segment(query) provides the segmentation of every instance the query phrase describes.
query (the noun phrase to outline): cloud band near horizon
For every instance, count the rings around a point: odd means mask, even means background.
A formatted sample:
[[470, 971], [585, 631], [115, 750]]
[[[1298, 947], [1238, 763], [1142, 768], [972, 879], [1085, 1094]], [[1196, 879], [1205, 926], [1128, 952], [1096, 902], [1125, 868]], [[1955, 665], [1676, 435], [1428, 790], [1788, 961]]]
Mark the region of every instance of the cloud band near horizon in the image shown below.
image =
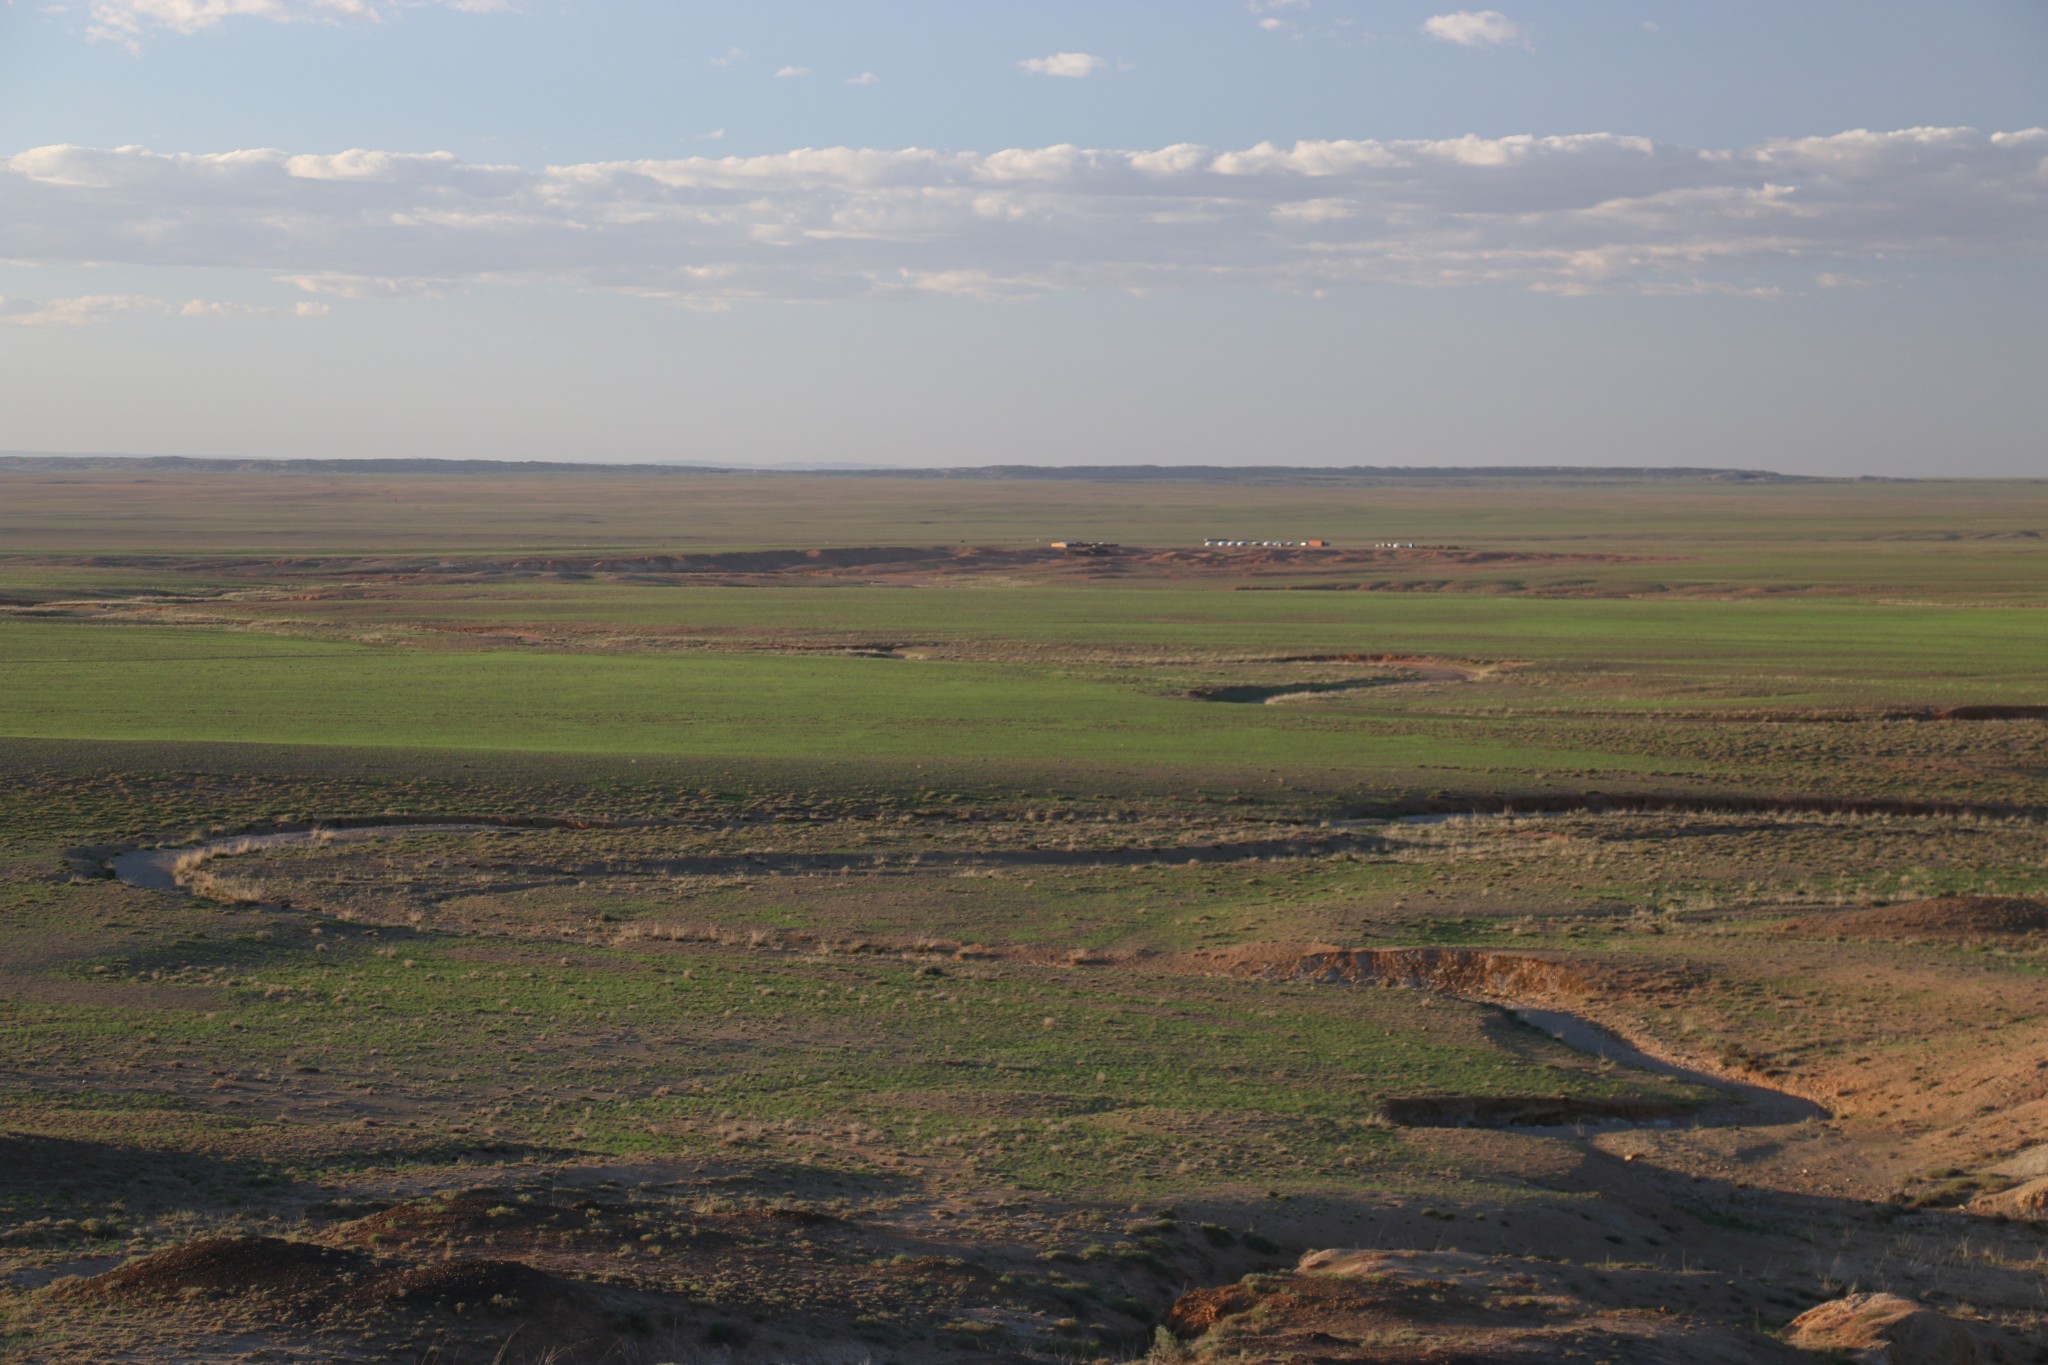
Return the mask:
[[25, 150], [0, 161], [0, 259], [27, 266], [201, 267], [259, 272], [316, 293], [365, 296], [503, 283], [555, 283], [717, 306], [748, 300], [828, 300], [912, 291], [991, 300], [1070, 290], [1140, 291], [1225, 286], [1305, 292], [1367, 282], [1438, 286], [1500, 284], [1553, 292], [1715, 293], [1776, 291], [1790, 266], [1803, 280], [1895, 269], [1898, 262], [2037, 259], [2048, 253], [2048, 129], [1917, 128], [1774, 140], [1740, 148], [1693, 148], [1609, 133], [1410, 141], [1337, 140], [1221, 151], [1185, 143], [1147, 152], [1052, 146], [987, 153], [829, 148], [746, 157], [596, 162], [534, 169], [467, 162], [448, 152], [297, 154], [271, 149], [192, 154], [55, 145]]

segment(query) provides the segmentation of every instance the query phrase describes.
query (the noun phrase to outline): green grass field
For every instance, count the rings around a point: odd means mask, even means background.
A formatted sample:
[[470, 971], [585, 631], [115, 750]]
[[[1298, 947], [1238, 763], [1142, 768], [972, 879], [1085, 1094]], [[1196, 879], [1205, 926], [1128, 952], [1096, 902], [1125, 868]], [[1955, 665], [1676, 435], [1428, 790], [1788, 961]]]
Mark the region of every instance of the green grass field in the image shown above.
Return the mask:
[[[116, 1340], [134, 1357], [472, 1361], [677, 1360], [788, 1328], [779, 1359], [857, 1338], [891, 1361], [949, 1358], [1026, 1323], [1032, 1359], [1134, 1358], [1181, 1288], [1279, 1271], [1312, 1245], [1538, 1249], [1593, 1290], [1615, 1267], [1713, 1276], [1708, 1317], [1754, 1330], [1817, 1300], [1813, 1246], [1877, 1284], [1960, 1275], [2014, 1324], [2039, 1326], [2019, 1224], [1962, 1249], [1870, 1210], [1966, 1197], [2029, 1124], [2043, 951], [2033, 938], [1865, 942], [1784, 923], [1949, 895], [2041, 896], [2048, 725], [2027, 713], [1948, 720], [1944, 707], [2048, 705], [2048, 486], [1543, 479], [1265, 484], [860, 479], [0, 474], [0, 1350], [76, 1362]], [[214, 1284], [102, 1307], [38, 1285], [218, 1235], [357, 1249], [412, 1268], [506, 1257], [614, 1304], [571, 1342], [410, 1300], [346, 1322]], [[315, 842], [191, 863], [178, 890], [146, 890], [105, 876], [113, 852], [336, 818], [577, 816], [577, 826]], [[603, 553], [881, 545], [1026, 547], [1065, 534], [1152, 548], [1102, 562], [1020, 554], [673, 571], [595, 565]], [[1464, 550], [1267, 564], [1151, 552], [1237, 533], [1428, 540]], [[1705, 1072], [1619, 1063], [1515, 1022], [1502, 999], [1578, 1011]], [[1634, 798], [1652, 808], [1389, 826], [1376, 818], [1537, 798], [1561, 810]], [[1702, 1075], [1794, 1091], [1746, 1110]], [[535, 1208], [588, 1233], [519, 1239]]]
[[[2034, 611], [1904, 606], [1803, 597], [1757, 602], [1593, 600], [1207, 592], [1121, 587], [997, 590], [630, 588], [610, 596], [581, 587], [503, 601], [339, 603], [320, 616], [235, 628], [17, 619], [0, 623], [0, 733], [22, 737], [667, 756], [1045, 770], [1213, 778], [1222, 772], [1382, 791], [1731, 784], [1813, 790], [1799, 735], [1763, 731], [1751, 760], [1731, 766], [1705, 731], [1681, 739], [1657, 714], [2037, 702], [2048, 667], [2048, 635]], [[1198, 682], [1281, 682], [1301, 670], [1258, 661], [1291, 653], [1427, 654], [1518, 665], [1485, 682], [1458, 687], [1388, 688], [1283, 706], [1206, 705], [1185, 695]], [[597, 622], [627, 637], [624, 647], [529, 648], [433, 633], [424, 627], [444, 621]], [[917, 641], [931, 657], [895, 660], [785, 651], [787, 646], [871, 638]], [[687, 629], [694, 647], [680, 650], [635, 630]], [[1930, 795], [1942, 772], [1919, 775]]]

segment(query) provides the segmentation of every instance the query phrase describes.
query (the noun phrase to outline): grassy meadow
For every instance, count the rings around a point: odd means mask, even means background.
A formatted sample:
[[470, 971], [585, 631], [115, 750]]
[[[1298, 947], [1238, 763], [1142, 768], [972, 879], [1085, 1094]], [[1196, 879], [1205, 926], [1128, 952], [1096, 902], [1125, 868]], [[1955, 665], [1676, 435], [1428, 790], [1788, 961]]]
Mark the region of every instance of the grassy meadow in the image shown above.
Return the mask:
[[[1985, 1317], [2038, 1333], [2026, 1219], [1979, 1224], [1968, 1245], [1897, 1210], [1995, 1194], [2034, 1120], [2045, 958], [2023, 908], [2048, 890], [2038, 826], [2048, 802], [2048, 484], [1310, 476], [1264, 482], [686, 475], [237, 474], [0, 469], [0, 1348], [37, 1360], [137, 1359], [510, 1361], [1194, 1359], [1155, 1336], [1183, 1289], [1274, 1276], [1312, 1246], [1373, 1245], [1550, 1258], [1596, 1298], [1624, 1268], [1702, 1322], [1768, 1335], [1847, 1275], [1905, 1288], [1966, 1281]], [[489, 1290], [398, 1292], [358, 1311], [176, 1260], [205, 1255], [346, 1257], [358, 1276], [472, 1275]], [[329, 822], [490, 816], [509, 825], [193, 855], [168, 891], [111, 877], [119, 853]], [[1331, 537], [1333, 558], [1201, 552], [1212, 535]], [[1612, 1033], [1570, 1047], [1509, 1008], [1563, 1009]], [[1994, 897], [1968, 935], [1913, 907]], [[1831, 915], [1894, 914], [1895, 938], [1831, 931]], [[105, 1274], [130, 1261], [171, 1288], [135, 1299]], [[1521, 801], [1549, 815], [1401, 823]], [[1103, 558], [1049, 555], [1065, 535], [1118, 542]], [[949, 546], [929, 554], [715, 555]]]

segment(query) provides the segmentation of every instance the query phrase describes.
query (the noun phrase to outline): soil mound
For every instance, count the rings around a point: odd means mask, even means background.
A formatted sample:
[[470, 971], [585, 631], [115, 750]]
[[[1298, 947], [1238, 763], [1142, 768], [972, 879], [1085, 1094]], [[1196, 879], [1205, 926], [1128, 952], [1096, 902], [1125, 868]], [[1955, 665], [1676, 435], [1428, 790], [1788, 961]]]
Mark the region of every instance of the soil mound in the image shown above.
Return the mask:
[[61, 1292], [82, 1297], [116, 1300], [162, 1298], [260, 1296], [295, 1303], [332, 1295], [337, 1286], [361, 1281], [375, 1266], [373, 1259], [353, 1252], [267, 1237], [224, 1237], [200, 1240], [146, 1256], [102, 1274], [65, 1286]]
[[519, 1198], [504, 1190], [483, 1190], [408, 1200], [334, 1227], [328, 1237], [345, 1245], [401, 1252], [415, 1252], [451, 1246], [473, 1248], [502, 1256], [547, 1253], [603, 1253], [623, 1242], [636, 1242], [651, 1231], [699, 1253], [718, 1253], [743, 1241], [753, 1225], [765, 1220], [816, 1223], [833, 1221], [830, 1215], [797, 1208], [693, 1214], [685, 1223], [670, 1217], [651, 1223], [646, 1211], [621, 1202], [584, 1199], [568, 1204]]
[[495, 1240], [504, 1236], [560, 1226], [579, 1227], [586, 1221], [581, 1214], [553, 1204], [513, 1202], [504, 1197], [474, 1193], [446, 1199], [433, 1197], [408, 1201], [361, 1217], [334, 1229], [335, 1238], [355, 1245], [436, 1243], [453, 1238], [488, 1237]]
[[1780, 932], [1806, 937], [1856, 937], [1898, 942], [1964, 943], [2012, 939], [2048, 931], [2048, 902], [2023, 897], [1945, 896], [1898, 904], [1796, 919], [1780, 925]]
[[60, 1294], [104, 1301], [189, 1300], [234, 1300], [264, 1316], [301, 1317], [395, 1308], [531, 1313], [587, 1307], [588, 1294], [578, 1286], [517, 1261], [453, 1258], [420, 1263], [395, 1262], [356, 1251], [267, 1237], [225, 1237], [200, 1240], [147, 1256], [100, 1275], [63, 1286]]
[[2013, 1346], [1988, 1330], [1974, 1327], [1901, 1297], [1885, 1293], [1855, 1294], [1819, 1305], [1792, 1320], [1790, 1341], [1805, 1350], [1847, 1353], [1850, 1359], [1874, 1365], [2017, 1365], [2024, 1358]]

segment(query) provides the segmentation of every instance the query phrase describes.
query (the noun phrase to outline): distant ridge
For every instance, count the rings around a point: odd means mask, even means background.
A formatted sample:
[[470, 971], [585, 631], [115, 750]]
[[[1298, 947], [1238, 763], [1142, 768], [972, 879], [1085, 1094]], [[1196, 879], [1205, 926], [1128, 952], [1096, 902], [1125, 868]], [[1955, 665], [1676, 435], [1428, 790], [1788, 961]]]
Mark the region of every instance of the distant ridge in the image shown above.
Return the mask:
[[1337, 483], [1378, 480], [1439, 481], [1564, 478], [1629, 480], [1642, 479], [1748, 482], [1806, 482], [1819, 480], [1767, 471], [1686, 467], [1479, 466], [1467, 467], [1385, 466], [1171, 466], [1161, 465], [1073, 466], [995, 465], [991, 466], [873, 471], [894, 477], [939, 479], [1036, 480], [1077, 480], [1101, 482], [1248, 482]]
[[384, 475], [425, 474], [446, 476], [697, 475], [851, 478], [901, 478], [937, 480], [1343, 484], [1370, 481], [1435, 482], [1560, 479], [1743, 482], [1826, 482], [1832, 480], [1757, 470], [1696, 467], [1498, 466], [1452, 467], [1404, 466], [1000, 465], [929, 468], [852, 467], [754, 467], [699, 464], [635, 464], [421, 458], [282, 459], [0, 452], [0, 472], [244, 473], [286, 475]]
[[60, 454], [0, 451], [0, 471], [53, 472], [81, 471], [304, 474], [572, 474], [593, 473], [690, 474], [743, 472], [719, 466], [680, 464], [593, 464], [562, 462], [416, 458], [279, 459], [176, 456], [134, 456], [115, 454]]

